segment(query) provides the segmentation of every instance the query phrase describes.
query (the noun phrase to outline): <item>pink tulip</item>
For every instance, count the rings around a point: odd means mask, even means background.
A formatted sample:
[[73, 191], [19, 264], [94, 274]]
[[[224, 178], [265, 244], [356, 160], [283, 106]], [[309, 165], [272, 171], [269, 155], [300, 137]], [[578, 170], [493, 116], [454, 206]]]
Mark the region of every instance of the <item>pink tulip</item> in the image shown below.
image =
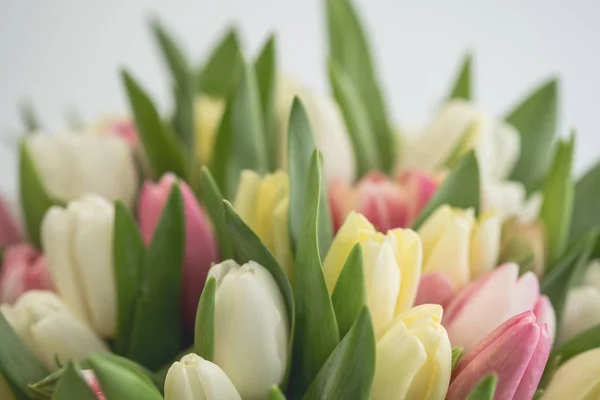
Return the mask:
[[100, 400], [106, 400], [106, 398], [101, 387], [99, 382], [94, 373], [92, 370], [83, 370], [81, 371], [88, 385], [92, 390], [97, 398]]
[[111, 119], [107, 121], [104, 127], [104, 133], [117, 136], [121, 138], [128, 143], [131, 147], [135, 147], [138, 142], [138, 133], [134, 121], [130, 119], [126, 118], [120, 118], [118, 119]]
[[438, 304], [445, 308], [455, 295], [456, 291], [456, 286], [445, 274], [436, 272], [424, 275], [420, 280], [417, 295], [415, 301], [414, 306], [425, 304]]
[[340, 181], [333, 182], [329, 189], [329, 195], [335, 231], [339, 229], [351, 211], [362, 213], [380, 232], [386, 232], [391, 229], [409, 227], [437, 189], [437, 182], [423, 172], [415, 171], [405, 171], [395, 181], [380, 172], [372, 172], [368, 174], [354, 187]]
[[[219, 260], [216, 244], [209, 221], [197, 201], [189, 186], [180, 180], [179, 181], [183, 196], [186, 231], [185, 251], [182, 288], [182, 310], [185, 328], [193, 329], [199, 297], [203, 289], [208, 271], [213, 263]], [[157, 184], [149, 182], [145, 183], [138, 201], [138, 214], [141, 233], [146, 245], [150, 243], [164, 206], [168, 198], [172, 185], [178, 179], [172, 174], [168, 173], [164, 175]]]
[[0, 303], [7, 303], [12, 304], [25, 292], [36, 289], [43, 290], [53, 290], [54, 288], [47, 263], [43, 255], [38, 252], [30, 245], [26, 243], [20, 243], [8, 247], [5, 251], [3, 264], [0, 273]]
[[19, 228], [8, 206], [4, 200], [0, 197], [0, 247], [4, 247], [18, 242], [21, 240], [21, 233]]
[[553, 339], [556, 325], [554, 310], [546, 297], [540, 294], [538, 278], [533, 272], [528, 272], [518, 278], [518, 268], [516, 264], [508, 263], [484, 275], [464, 288], [448, 305], [444, 312], [443, 324], [447, 330], [453, 347], [459, 346], [468, 350], [504, 322], [515, 315], [529, 310], [534, 312], [540, 324], [546, 324], [551, 338]]
[[498, 327], [464, 355], [453, 372], [453, 377], [445, 400], [454, 400], [465, 399], [481, 379], [490, 374], [496, 375], [498, 380], [494, 400], [529, 400], [533, 397], [547, 361], [551, 345], [551, 340], [545, 325], [538, 322], [532, 311], [526, 311], [511, 318]]

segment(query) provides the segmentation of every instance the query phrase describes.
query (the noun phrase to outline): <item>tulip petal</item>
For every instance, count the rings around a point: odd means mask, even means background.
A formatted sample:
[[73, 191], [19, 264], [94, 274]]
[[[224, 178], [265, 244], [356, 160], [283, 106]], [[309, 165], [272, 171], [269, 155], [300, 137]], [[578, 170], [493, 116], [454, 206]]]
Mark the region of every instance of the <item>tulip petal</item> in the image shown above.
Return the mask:
[[590, 286], [581, 286], [571, 289], [568, 293], [562, 320], [558, 334], [557, 344], [561, 344], [566, 342], [578, 334], [599, 324], [600, 324], [600, 292], [596, 287]]
[[482, 215], [479, 221], [474, 227], [471, 238], [470, 253], [470, 265], [471, 279], [475, 279], [494, 268], [498, 259], [500, 250], [501, 226], [501, 221], [499, 216], [495, 211], [491, 210]]
[[397, 299], [395, 313], [396, 315], [412, 307], [417, 294], [422, 265], [423, 253], [421, 239], [417, 233], [408, 229], [395, 229], [388, 232], [387, 237], [394, 243], [395, 253], [397, 264], [400, 269], [400, 291]]
[[509, 309], [508, 307], [506, 318], [508, 318], [528, 310], [533, 310], [539, 297], [539, 284], [537, 276], [532, 272], [527, 272], [518, 279], [512, 294]]
[[415, 305], [428, 304], [438, 304], [445, 308], [454, 296], [456, 291], [455, 285], [442, 273], [425, 274], [420, 280], [417, 295], [415, 301]]
[[528, 400], [533, 398], [544, 371], [551, 347], [551, 340], [546, 327], [541, 326], [540, 337], [531, 359], [514, 395], [513, 400]]
[[165, 381], [165, 386], [164, 391], [166, 400], [172, 399], [173, 400], [194, 400], [198, 399], [203, 400], [206, 398], [201, 391], [197, 397], [192, 393], [192, 385], [197, 388], [197, 385], [193, 385], [190, 381], [194, 380], [198, 380], [198, 378], [195, 374], [191, 376], [188, 371], [181, 362], [175, 362], [169, 369]]
[[[533, 313], [535, 314], [537, 322], [542, 326], [546, 325], [548, 334], [550, 338], [551, 343], [553, 343], [556, 336], [556, 317], [554, 309], [550, 301], [547, 296], [543, 295], [538, 298], [538, 299], [534, 308], [533, 309]], [[594, 305], [600, 304], [600, 301]], [[595, 326], [595, 324], [589, 327]], [[600, 320], [597, 322], [600, 323]]]
[[549, 385], [544, 391], [543, 400], [549, 400], [580, 399], [597, 399], [600, 395], [600, 382], [597, 377], [600, 376], [600, 348], [596, 348], [582, 353], [566, 362], [558, 369]]

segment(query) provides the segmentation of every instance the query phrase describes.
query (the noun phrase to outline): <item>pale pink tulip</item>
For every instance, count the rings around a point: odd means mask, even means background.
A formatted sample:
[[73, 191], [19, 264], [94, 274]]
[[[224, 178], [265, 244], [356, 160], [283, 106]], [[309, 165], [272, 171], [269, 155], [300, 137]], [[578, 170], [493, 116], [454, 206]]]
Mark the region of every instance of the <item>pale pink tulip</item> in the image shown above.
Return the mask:
[[83, 370], [81, 371], [88, 385], [92, 390], [96, 397], [100, 400], [105, 400], [106, 398], [101, 387], [99, 382], [94, 373], [92, 370]]
[[[204, 286], [207, 274], [212, 264], [218, 260], [218, 252], [210, 223], [197, 201], [189, 186], [180, 180], [179, 182], [183, 196], [186, 232], [185, 253], [182, 283], [182, 308], [184, 323], [187, 329], [193, 328], [199, 298]], [[168, 173], [164, 175], [157, 184], [149, 182], [145, 183], [138, 201], [138, 216], [141, 233], [146, 245], [150, 243], [173, 184], [178, 179], [172, 174]]]
[[455, 295], [456, 293], [456, 285], [443, 273], [436, 272], [434, 273], [426, 274], [421, 278], [414, 306], [425, 304], [438, 304], [445, 308]]
[[4, 247], [18, 242], [21, 240], [21, 232], [13, 216], [10, 211], [9, 207], [4, 200], [0, 196], [0, 247]]
[[36, 289], [43, 290], [53, 290], [54, 288], [47, 263], [44, 256], [30, 245], [26, 243], [20, 243], [8, 247], [5, 251], [4, 255], [4, 259], [0, 273], [0, 303], [7, 303], [12, 304], [25, 292]]
[[511, 318], [498, 327], [464, 355], [453, 372], [452, 380], [445, 400], [454, 400], [465, 399], [481, 379], [490, 374], [496, 375], [498, 380], [494, 400], [529, 400], [533, 397], [547, 361], [551, 345], [551, 340], [545, 324], [540, 324], [531, 311], [526, 311]]
[[106, 121], [103, 127], [103, 132], [110, 135], [114, 135], [119, 137], [128, 143], [131, 147], [135, 147], [139, 141], [137, 129], [134, 121], [128, 118], [116, 118]]

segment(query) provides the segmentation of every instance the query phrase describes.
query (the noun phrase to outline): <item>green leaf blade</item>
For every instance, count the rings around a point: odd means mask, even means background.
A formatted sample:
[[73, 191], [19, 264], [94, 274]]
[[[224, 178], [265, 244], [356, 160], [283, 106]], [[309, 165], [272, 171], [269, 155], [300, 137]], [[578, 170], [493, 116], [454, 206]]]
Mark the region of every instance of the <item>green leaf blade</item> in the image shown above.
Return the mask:
[[472, 56], [470, 53], [465, 56], [453, 86], [448, 97], [448, 100], [457, 99], [472, 100], [472, 78], [471, 74], [472, 64]]
[[593, 167], [576, 183], [574, 195], [573, 212], [570, 230], [570, 239], [572, 241], [578, 238], [591, 228], [600, 227], [600, 214], [597, 210], [598, 204], [598, 200], [600, 197], [600, 163], [598, 163]]
[[277, 73], [276, 68], [276, 51], [275, 36], [271, 35], [266, 42], [254, 64], [259, 91], [263, 121], [266, 150], [266, 154], [268, 158], [268, 171], [274, 171], [278, 168], [279, 140], [277, 129], [276, 98]]
[[207, 282], [200, 297], [196, 315], [194, 341], [194, 353], [205, 359], [212, 362], [214, 354], [214, 316], [216, 285], [216, 280], [212, 276]]
[[223, 200], [224, 198], [208, 168], [202, 166], [201, 175], [201, 183], [202, 199], [206, 210], [211, 220], [216, 234], [219, 250], [220, 258], [224, 260], [234, 258], [234, 252], [229, 233], [227, 229], [223, 207]]
[[332, 301], [340, 333], [340, 337], [344, 337], [351, 327], [361, 311], [366, 305], [366, 290], [363, 271], [363, 264], [362, 247], [358, 242], [353, 248], [347, 258], [332, 294]]
[[236, 83], [236, 77], [238, 76], [240, 64], [238, 63], [240, 52], [240, 45], [236, 28], [230, 28], [212, 51], [211, 55], [199, 73], [199, 79], [197, 79], [197, 89], [207, 95], [219, 98], [223, 98], [228, 96], [232, 88]]
[[52, 398], [54, 400], [68, 400], [72, 399], [83, 400], [97, 400], [96, 396], [87, 383], [85, 379], [80, 372], [81, 368], [77, 367], [74, 363], [69, 363], [63, 374], [62, 374]]
[[493, 400], [497, 383], [497, 377], [494, 375], [488, 375], [480, 381], [467, 398], [467, 400]]

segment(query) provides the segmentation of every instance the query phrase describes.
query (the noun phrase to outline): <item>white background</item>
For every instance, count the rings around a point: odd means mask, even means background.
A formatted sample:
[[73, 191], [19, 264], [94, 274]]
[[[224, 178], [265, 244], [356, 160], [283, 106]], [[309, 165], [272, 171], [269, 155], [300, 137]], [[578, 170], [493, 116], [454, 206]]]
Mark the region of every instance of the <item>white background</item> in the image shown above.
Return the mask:
[[[324, 66], [326, 49], [322, 0], [163, 0], [147, 1], [109, 0], [97, 1], [73, 0], [0, 0], [0, 134], [5, 138], [19, 127], [17, 104], [24, 97], [32, 100], [45, 126], [52, 130], [63, 128], [65, 111], [73, 106], [90, 122], [101, 116], [126, 112], [126, 104], [118, 72], [119, 67], [127, 67], [141, 80], [164, 108], [170, 88], [147, 28], [147, 18], [156, 14], [177, 34], [191, 58], [199, 62], [228, 24], [235, 23], [241, 30], [246, 49], [253, 55], [270, 31], [278, 34], [280, 66], [315, 90], [328, 91]], [[475, 53], [475, 88], [477, 101], [492, 114], [502, 115], [526, 92], [538, 83], [552, 76], [561, 78], [561, 134], [565, 135], [570, 127], [578, 127], [576, 171], [581, 172], [600, 155], [597, 120], [600, 112], [600, 1], [592, 0], [461, 0], [354, 0], [363, 15], [376, 55], [380, 77], [396, 122], [406, 128], [419, 128], [445, 93], [463, 55], [469, 49]], [[6, 147], [0, 150], [0, 190], [14, 193], [14, 157]]]

